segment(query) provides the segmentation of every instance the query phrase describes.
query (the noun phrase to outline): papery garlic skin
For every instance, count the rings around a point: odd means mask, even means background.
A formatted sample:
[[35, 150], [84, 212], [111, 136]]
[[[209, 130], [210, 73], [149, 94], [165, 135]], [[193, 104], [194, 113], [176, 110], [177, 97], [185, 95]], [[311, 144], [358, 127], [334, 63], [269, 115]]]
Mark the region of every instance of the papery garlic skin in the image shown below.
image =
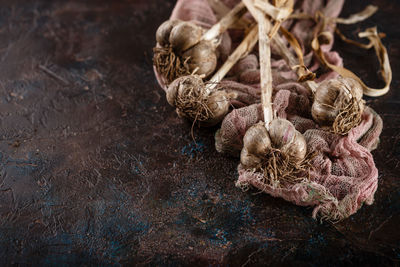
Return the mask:
[[175, 51], [179, 51], [182, 52], [188, 49], [197, 44], [200, 40], [203, 33], [204, 32], [202, 28], [190, 22], [185, 22], [177, 23], [171, 30], [169, 38], [169, 44], [173, 47]]
[[188, 63], [189, 69], [192, 71], [196, 71], [196, 74], [202, 75], [203, 73], [207, 77], [213, 73], [216, 68], [217, 64], [217, 57], [216, 52], [212, 43], [208, 41], [201, 41], [196, 45], [189, 49], [183, 53], [183, 58], [189, 58]]
[[168, 20], [166, 21], [160, 25], [156, 32], [156, 40], [159, 45], [164, 46], [168, 46], [170, 43], [169, 38], [170, 40], [170, 35], [173, 28], [180, 23], [182, 23], [182, 21], [178, 20]]
[[311, 112], [313, 118], [320, 126], [332, 126], [341, 109], [348, 105], [353, 98], [357, 101], [361, 112], [364, 110], [364, 104], [362, 100], [363, 92], [362, 86], [355, 79], [349, 78], [340, 77], [324, 81], [317, 87]]

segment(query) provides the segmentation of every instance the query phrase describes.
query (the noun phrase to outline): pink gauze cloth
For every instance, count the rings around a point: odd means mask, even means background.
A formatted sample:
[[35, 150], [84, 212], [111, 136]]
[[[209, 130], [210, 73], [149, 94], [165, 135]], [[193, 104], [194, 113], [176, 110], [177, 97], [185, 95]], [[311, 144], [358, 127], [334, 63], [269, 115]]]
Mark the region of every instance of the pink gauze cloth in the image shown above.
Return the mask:
[[[284, 188], [273, 187], [259, 181], [263, 174], [245, 170], [239, 163], [238, 169], [239, 177], [236, 183], [238, 187], [245, 188], [251, 185], [275, 197], [280, 197], [297, 205], [314, 207], [313, 216], [333, 220], [341, 220], [355, 213], [364, 204], [372, 205], [378, 181], [378, 173], [370, 152], [377, 147], [383, 123], [380, 117], [370, 108], [366, 108], [363, 114], [361, 124], [350, 131], [347, 136], [341, 136], [322, 130], [313, 121], [310, 113], [312, 102], [311, 92], [302, 85], [296, 82], [297, 76], [281, 57], [276, 56], [276, 52], [272, 46], [272, 68], [274, 92], [273, 97], [274, 109], [278, 117], [288, 119], [306, 138], [308, 152], [317, 152], [316, 156], [312, 161], [313, 168], [310, 173], [310, 179]], [[237, 93], [238, 97], [230, 102], [235, 109], [226, 116], [215, 136], [216, 149], [220, 152], [238, 156], [243, 146], [243, 137], [248, 128], [263, 119], [260, 101], [260, 78], [257, 46], [252, 53], [240, 60], [221, 83], [221, 87], [227, 91]], [[191, 21], [205, 28], [211, 27], [217, 20], [207, 0], [178, 0], [170, 18]], [[285, 26], [297, 37], [305, 55], [305, 61], [311, 71], [315, 71], [321, 66], [309, 47], [315, 23], [309, 20], [285, 21]], [[320, 9], [327, 17], [338, 17], [345, 0], [296, 0], [296, 10], [312, 15]], [[228, 31], [232, 35], [224, 34], [219, 54], [221, 58], [226, 57], [231, 51], [231, 40], [243, 39], [238, 37], [238, 31]], [[329, 63], [340, 66], [344, 63], [337, 52], [331, 50], [333, 42], [325, 44], [321, 47]], [[337, 77], [336, 72], [327, 72], [318, 77], [317, 82]], [[163, 89], [168, 90], [161, 76], [155, 71], [157, 79]], [[237, 0], [222, 0], [227, 6], [232, 7], [240, 1]], [[232, 47], [236, 47], [236, 42]]]

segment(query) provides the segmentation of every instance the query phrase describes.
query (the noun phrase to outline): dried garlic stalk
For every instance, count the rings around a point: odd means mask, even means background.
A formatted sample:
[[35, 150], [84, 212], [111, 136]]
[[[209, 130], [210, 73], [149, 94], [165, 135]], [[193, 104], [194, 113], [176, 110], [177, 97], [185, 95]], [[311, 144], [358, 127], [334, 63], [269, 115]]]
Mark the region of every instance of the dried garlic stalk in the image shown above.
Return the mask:
[[[380, 63], [381, 68], [380, 72], [385, 83], [385, 86], [381, 89], [377, 89], [369, 87], [355, 74], [351, 71], [346, 68], [330, 64], [325, 58], [323, 54], [317, 41], [313, 42], [313, 48], [318, 54], [324, 64], [344, 77], [352, 78], [356, 80], [360, 83], [363, 88], [364, 94], [368, 96], [375, 97], [381, 96], [385, 94], [390, 90], [390, 86], [392, 79], [392, 72], [391, 68], [388, 54], [386, 49], [381, 40], [381, 36], [378, 32], [376, 27], [368, 28], [366, 31], [358, 33], [360, 38], [368, 38], [370, 42], [366, 45], [362, 44], [357, 45], [362, 48], [367, 49], [374, 47], [375, 51]], [[351, 40], [350, 44], [359, 44], [356, 42]]]
[[353, 15], [346, 19], [340, 18], [330, 18], [325, 16], [321, 13], [315, 18], [316, 22], [321, 22], [322, 27], [315, 35], [312, 43], [312, 47], [314, 51], [325, 65], [342, 76], [355, 79], [361, 84], [365, 95], [375, 97], [384, 95], [390, 90], [390, 86], [392, 79], [392, 72], [387, 51], [381, 40], [382, 34], [379, 34], [376, 27], [368, 28], [366, 31], [358, 33], [360, 38], [368, 38], [370, 42], [366, 45], [360, 44], [354, 41], [350, 41], [341, 34], [339, 30], [335, 30], [343, 40], [356, 45], [367, 50], [374, 46], [375, 51], [380, 63], [381, 68], [380, 72], [385, 83], [385, 87], [381, 89], [376, 89], [368, 87], [356, 74], [346, 68], [333, 65], [327, 61], [321, 49], [320, 38], [325, 37], [332, 38], [330, 33], [325, 30], [331, 23], [348, 24], [353, 24], [364, 20], [370, 17], [377, 11], [377, 7], [373, 6], [367, 6], [367, 8], [360, 12]]

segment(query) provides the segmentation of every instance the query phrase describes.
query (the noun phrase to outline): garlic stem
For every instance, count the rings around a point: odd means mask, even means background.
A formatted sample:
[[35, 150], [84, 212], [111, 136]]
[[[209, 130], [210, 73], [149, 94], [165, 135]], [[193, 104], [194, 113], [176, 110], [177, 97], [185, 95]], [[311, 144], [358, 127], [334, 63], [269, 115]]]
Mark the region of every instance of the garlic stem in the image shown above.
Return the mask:
[[[219, 20], [220, 20], [227, 14], [231, 11], [231, 8], [230, 8], [224, 4], [221, 0], [207, 0], [207, 1], [214, 12], [219, 22]], [[236, 22], [229, 26], [229, 29], [248, 29], [250, 24], [251, 24], [251, 21], [246, 18], [242, 16], [241, 18], [236, 21]]]
[[270, 39], [268, 35], [271, 29], [268, 24], [265, 15], [259, 17], [262, 18], [258, 23], [259, 27], [259, 40], [260, 62], [261, 88], [261, 99], [263, 107], [264, 115], [264, 119], [267, 130], [269, 130], [269, 125], [273, 118], [272, 103], [272, 90], [273, 92], [272, 83], [271, 58]]
[[[273, 41], [280, 53], [287, 63], [292, 69], [299, 65], [298, 61], [295, 57], [290, 51], [286, 45], [283, 41], [280, 35], [276, 35], [273, 39]], [[318, 86], [316, 82], [312, 81], [307, 81], [305, 82], [308, 88], [314, 93], [315, 93]], [[300, 77], [303, 74], [299, 73], [303, 70], [301, 68], [297, 68], [297, 73]]]
[[211, 92], [237, 62], [245, 55], [252, 51], [254, 47], [258, 40], [258, 34], [257, 26], [253, 26], [251, 30], [240, 44], [228, 58], [218, 71], [212, 77], [206, 87], [207, 94], [211, 93]]
[[[261, 8], [265, 12], [269, 13], [273, 18], [273, 14], [276, 13], [275, 16], [280, 19], [274, 26], [269, 35], [274, 43], [278, 49], [281, 55], [292, 69], [295, 69], [299, 64], [298, 60], [297, 60], [287, 47], [283, 41], [280, 35], [275, 34], [279, 28], [284, 19], [285, 19], [289, 16], [293, 9], [293, 0], [285, 4], [285, 8], [281, 9], [279, 7], [284, 3], [280, 2], [277, 8], [273, 6], [267, 2], [264, 2], [259, 0], [255, 0], [254, 4], [257, 8]], [[313, 81], [306, 81], [306, 86], [314, 93], [316, 92], [317, 84]], [[304, 75], [304, 68], [297, 68], [297, 74], [300, 76]], [[268, 19], [265, 23], [269, 24], [269, 27], [271, 27], [271, 23]]]
[[267, 1], [261, 0], [254, 0], [254, 6], [259, 9], [261, 10], [275, 20], [279, 22], [281, 22], [285, 20], [289, 17], [293, 10], [293, 7], [294, 3], [292, 0], [284, 2], [285, 1], [277, 1], [275, 6], [271, 4]]
[[272, 83], [271, 61], [271, 57], [270, 40], [269, 35], [271, 28], [271, 24], [268, 20], [263, 12], [255, 8], [253, 0], [242, 0], [252, 15], [258, 22], [259, 34], [259, 42], [260, 64], [261, 95], [261, 100], [263, 109], [264, 117], [264, 121], [266, 129], [269, 130], [269, 125], [273, 118], [272, 101], [272, 90], [273, 92]]
[[203, 35], [201, 39], [204, 40], [208, 41], [212, 41], [227, 30], [227, 29], [244, 15], [246, 11], [246, 9], [245, 5], [241, 2], [239, 2], [233, 9], [222, 18], [219, 22], [214, 25], [204, 34]]
[[207, 0], [207, 1], [211, 8], [214, 12], [218, 20], [221, 20], [225, 15], [229, 13], [231, 9], [219, 0]]

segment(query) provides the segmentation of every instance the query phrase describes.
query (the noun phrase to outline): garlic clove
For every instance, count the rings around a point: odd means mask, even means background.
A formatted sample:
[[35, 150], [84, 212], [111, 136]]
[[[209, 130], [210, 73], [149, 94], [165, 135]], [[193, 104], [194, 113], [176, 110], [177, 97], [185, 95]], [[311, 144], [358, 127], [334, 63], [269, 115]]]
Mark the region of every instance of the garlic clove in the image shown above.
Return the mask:
[[170, 34], [173, 28], [174, 27], [179, 24], [183, 22], [179, 20], [168, 20], [166, 21], [160, 25], [156, 32], [156, 39], [157, 43], [164, 47], [169, 45], [169, 42]]
[[245, 147], [242, 148], [240, 155], [240, 161], [242, 165], [247, 167], [250, 168], [254, 168], [260, 165], [262, 160], [261, 159], [261, 158], [253, 154], [249, 153], [248, 149]]
[[215, 50], [215, 48], [210, 41], [202, 41], [201, 42], [189, 49], [183, 53], [183, 58], [189, 58], [188, 63], [190, 71], [193, 72], [196, 68], [196, 74], [200, 75], [204, 75], [207, 77], [212, 74], [215, 70], [217, 65], [217, 56]]
[[290, 156], [290, 158], [297, 162], [299, 162], [305, 158], [307, 153], [307, 145], [306, 141], [304, 137], [301, 133], [296, 130], [295, 132], [295, 136], [292, 143], [289, 143], [283, 146], [281, 149], [282, 152]]
[[284, 119], [275, 119], [273, 120], [272, 120], [269, 126], [269, 133], [274, 147], [279, 148], [279, 149], [285, 145], [292, 142], [295, 137], [295, 131], [296, 131], [293, 125], [288, 121]]
[[315, 121], [321, 126], [331, 126], [334, 121], [338, 113], [338, 109], [333, 106], [327, 105], [326, 104], [315, 101], [312, 106], [312, 116]]
[[200, 41], [203, 33], [203, 29], [199, 26], [198, 26], [193, 23], [185, 21], [186, 22], [179, 23], [172, 28], [169, 38], [169, 42], [177, 53], [182, 52], [190, 48], [196, 44]]
[[207, 105], [212, 115], [209, 120], [206, 121], [201, 124], [205, 126], [209, 127], [217, 124], [223, 120], [226, 115], [229, 112], [230, 104], [229, 98], [235, 97], [229, 94], [222, 90], [220, 91], [216, 91], [210, 94], [207, 99]]
[[259, 123], [254, 125], [247, 130], [245, 135], [243, 138], [243, 145], [248, 149], [250, 153], [259, 156], [265, 156], [269, 151], [271, 147], [271, 140], [268, 132], [263, 123]]
[[275, 148], [279, 149], [294, 160], [299, 161], [305, 158], [307, 150], [307, 145], [305, 140], [302, 134], [296, 130], [293, 124], [287, 120], [283, 119], [274, 119], [269, 126], [269, 133], [272, 143]]

